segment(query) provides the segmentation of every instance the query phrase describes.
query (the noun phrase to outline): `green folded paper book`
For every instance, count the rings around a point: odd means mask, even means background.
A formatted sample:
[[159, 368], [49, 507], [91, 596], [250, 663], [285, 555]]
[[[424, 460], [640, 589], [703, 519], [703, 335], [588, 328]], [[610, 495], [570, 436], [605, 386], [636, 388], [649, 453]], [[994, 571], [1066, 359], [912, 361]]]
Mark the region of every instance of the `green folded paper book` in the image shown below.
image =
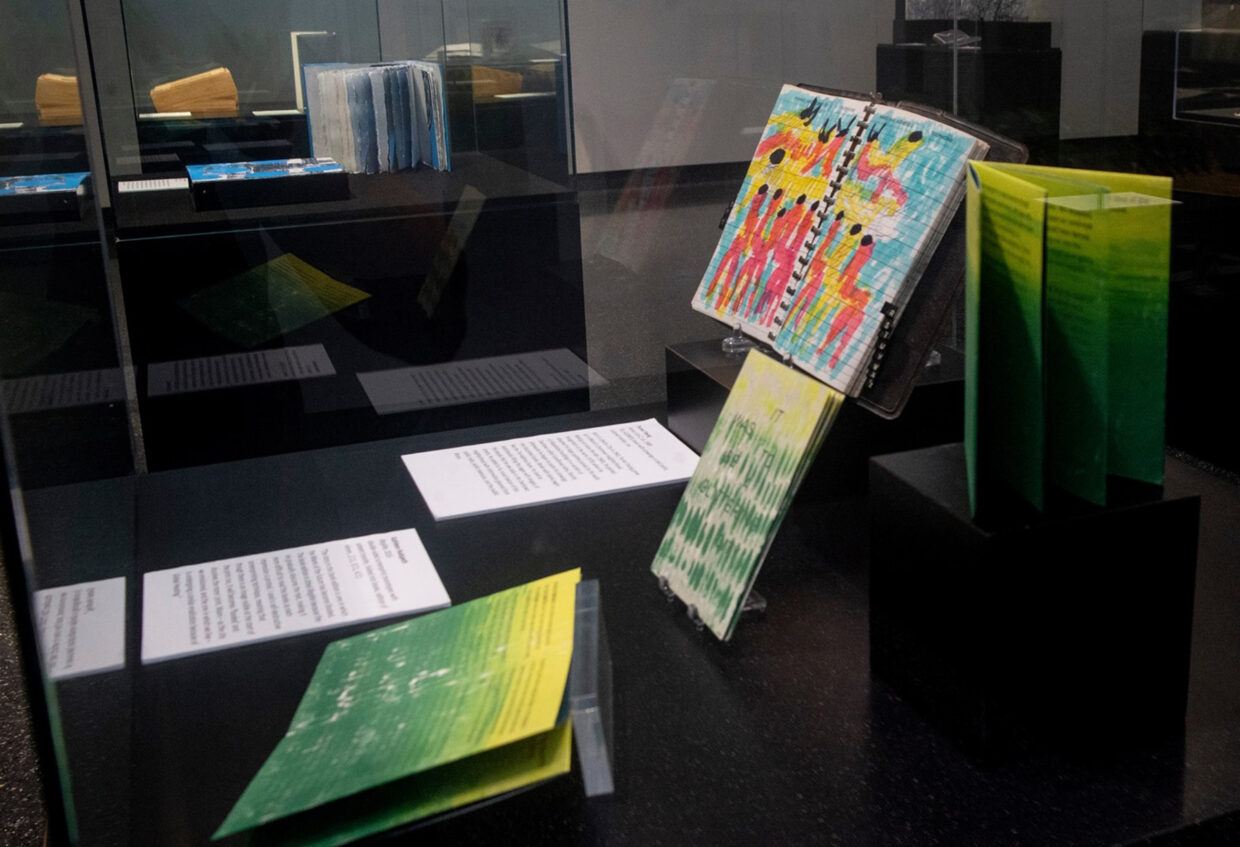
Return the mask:
[[256, 838], [263, 843], [337, 845], [540, 781], [568, 770], [572, 735], [563, 707], [573, 643], [575, 595], [580, 573], [574, 570], [368, 633], [335, 642], [327, 647], [286, 733], [215, 834], [215, 839], [257, 827]]
[[992, 485], [1015, 493], [1040, 510], [1045, 507], [1048, 484], [1097, 505], [1106, 503], [1108, 475], [1161, 484], [1163, 471], [1168, 283], [1169, 279], [1171, 182], [1168, 178], [1010, 164], [971, 162], [968, 189], [968, 256], [966, 266], [966, 448], [971, 506], [976, 514], [982, 490]]

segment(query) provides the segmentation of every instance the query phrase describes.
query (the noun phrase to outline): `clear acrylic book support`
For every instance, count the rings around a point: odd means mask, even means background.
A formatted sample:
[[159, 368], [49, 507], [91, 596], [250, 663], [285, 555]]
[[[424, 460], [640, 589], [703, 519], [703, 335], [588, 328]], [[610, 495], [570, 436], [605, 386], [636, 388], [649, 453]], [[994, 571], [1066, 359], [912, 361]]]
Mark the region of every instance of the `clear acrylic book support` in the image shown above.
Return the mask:
[[[754, 589], [750, 590], [741, 606], [740, 615], [741, 621], [759, 616], [765, 612], [767, 607], [767, 599]], [[701, 631], [706, 628], [694, 604], [685, 604], [687, 615], [697, 630]], [[669, 603], [679, 598], [672, 589], [665, 576], [657, 576], [658, 584]]]
[[744, 353], [758, 346], [756, 342], [742, 332], [740, 324], [736, 324], [733, 328], [732, 333], [728, 336], [724, 337], [721, 342], [721, 350], [726, 354], [737, 354]]
[[599, 584], [596, 579], [579, 582], [577, 589], [573, 655], [566, 694], [572, 719], [575, 744], [586, 796], [593, 797], [612, 794], [614, 790], [611, 750], [612, 728], [612, 668], [599, 600]]

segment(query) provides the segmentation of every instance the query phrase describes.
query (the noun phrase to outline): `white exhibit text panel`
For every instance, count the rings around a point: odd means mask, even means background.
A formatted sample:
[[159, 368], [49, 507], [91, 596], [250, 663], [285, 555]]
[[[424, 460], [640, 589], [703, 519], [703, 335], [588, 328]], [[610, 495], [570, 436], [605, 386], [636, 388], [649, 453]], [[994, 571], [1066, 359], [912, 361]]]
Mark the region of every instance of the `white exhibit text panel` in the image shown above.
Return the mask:
[[143, 598], [142, 663], [147, 663], [363, 621], [448, 606], [450, 600], [415, 530], [406, 529], [155, 571], [144, 575]]
[[518, 507], [688, 480], [696, 465], [698, 456], [654, 419], [406, 455], [402, 459], [435, 519], [460, 517]]
[[35, 605], [44, 671], [49, 679], [57, 680], [124, 667], [125, 577], [107, 579], [35, 591]]

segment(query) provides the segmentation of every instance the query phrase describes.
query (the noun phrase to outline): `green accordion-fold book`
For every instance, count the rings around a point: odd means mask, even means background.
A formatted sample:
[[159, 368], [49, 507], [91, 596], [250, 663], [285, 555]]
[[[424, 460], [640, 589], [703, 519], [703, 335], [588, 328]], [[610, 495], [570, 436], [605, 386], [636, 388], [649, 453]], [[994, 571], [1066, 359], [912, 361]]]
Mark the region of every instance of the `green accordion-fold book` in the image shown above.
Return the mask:
[[338, 845], [529, 785], [569, 771], [572, 743], [565, 693], [573, 649], [576, 588], [581, 572], [573, 570], [407, 621], [334, 642], [326, 648], [286, 732], [215, 833], [215, 838], [253, 829], [254, 843], [274, 845]]
[[1019, 497], [1041, 511], [1051, 490], [1066, 492], [1092, 504], [1106, 505], [1109, 476], [1161, 485], [1163, 472], [1171, 201], [1170, 178], [1011, 164], [973, 162], [967, 187], [966, 336], [966, 395], [965, 440], [970, 502], [974, 513], [994, 495]]
[[845, 395], [755, 350], [750, 351], [727, 399], [656, 554], [652, 570], [678, 598], [694, 608], [700, 621], [723, 641], [730, 638], [765, 555], [801, 481], [843, 403]]

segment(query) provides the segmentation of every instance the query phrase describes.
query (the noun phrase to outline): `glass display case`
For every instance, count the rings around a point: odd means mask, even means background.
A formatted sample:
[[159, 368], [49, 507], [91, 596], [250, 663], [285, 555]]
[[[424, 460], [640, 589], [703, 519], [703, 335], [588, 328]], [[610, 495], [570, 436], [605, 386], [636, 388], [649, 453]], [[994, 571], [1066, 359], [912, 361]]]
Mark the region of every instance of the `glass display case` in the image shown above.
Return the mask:
[[[1217, 388], [1234, 356], [1223, 342], [1240, 308], [1234, 229], [1240, 191], [1233, 121], [1197, 121], [1194, 109], [1229, 109], [1228, 4], [1146, 0], [1145, 4], [838, 2], [475, 0], [0, 0], [13, 24], [0, 33], [0, 180], [46, 175], [67, 190], [0, 199], [0, 430], [9, 491], [0, 526], [52, 841], [90, 846], [266, 843], [213, 835], [290, 726], [327, 645], [414, 615], [347, 616], [285, 636], [174, 657], [174, 638], [151, 624], [160, 611], [206, 585], [221, 602], [201, 613], [224, 631], [245, 626], [249, 588], [228, 578], [265, 556], [413, 532], [453, 606], [577, 567], [593, 582], [614, 672], [610, 744], [615, 798], [591, 797], [581, 766], [498, 801], [379, 833], [366, 843], [648, 844], [653, 843], [1162, 843], [1182, 836], [1236, 840], [1240, 806], [1240, 635], [1233, 601], [1240, 589], [1240, 452]], [[676, 483], [437, 520], [403, 457], [652, 421], [689, 443], [673, 413], [691, 406], [702, 447], [740, 364], [719, 345], [731, 329], [690, 308], [782, 82], [869, 93], [950, 113], [999, 133], [1033, 162], [1174, 176], [1166, 497], [1202, 497], [1186, 719], [1167, 737], [1101, 751], [1068, 737], [1035, 738], [996, 761], [975, 755], [872, 666], [870, 456], [963, 439], [963, 315], [949, 307], [902, 416], [889, 422], [848, 400], [770, 546], [758, 585], [767, 608], [743, 619], [732, 642], [714, 641], [665, 598], [649, 569], [684, 489]], [[313, 173], [315, 110], [305, 68], [366, 68], [376, 159], [383, 67], [435, 65], [447, 164]], [[242, 188], [206, 185], [199, 167], [250, 164]], [[1077, 598], [1070, 575], [1024, 596]], [[10, 770], [0, 745], [0, 784], [35, 784], [36, 775]], [[933, 487], [961, 497], [965, 480], [937, 474]], [[1073, 690], [1040, 693], [1071, 717]], [[944, 604], [975, 595], [934, 586]], [[20, 814], [0, 802], [0, 834]], [[938, 273], [961, 257], [926, 256]], [[912, 606], [925, 598], [899, 577]]]
[[[102, 0], [83, 6], [92, 33], [105, 33], [95, 68], [100, 98], [99, 140], [107, 173], [102, 186], [115, 234], [115, 288], [125, 307], [127, 354], [133, 367], [144, 454], [153, 469], [456, 426], [465, 421], [525, 416], [531, 410], [584, 410], [587, 392], [577, 207], [568, 179], [570, 142], [562, 7], [552, 2], [514, 14], [508, 4], [402, 3], [240, 3], [206, 6]], [[437, 75], [435, 110], [446, 124], [438, 168], [423, 164], [339, 176], [323, 194], [306, 176], [186, 185], [187, 168], [242, 162], [279, 163], [324, 154], [310, 139], [305, 67], [388, 66], [408, 60], [428, 62]], [[567, 357], [575, 373], [541, 393], [496, 389], [459, 415], [453, 403], [379, 390], [457, 360], [527, 367], [545, 349]], [[261, 392], [220, 393], [186, 375], [204, 369], [259, 365], [289, 374]]]
[[306, 157], [314, 151], [307, 127], [303, 80], [306, 63], [379, 63], [414, 59], [438, 63], [444, 74], [452, 151], [490, 151], [543, 175], [562, 179], [568, 172], [567, 56], [562, 5], [552, 0], [541, 0], [515, 15], [506, 3], [377, 2], [347, 5], [325, 2], [228, 3], [188, 8], [143, 0], [106, 0], [85, 5], [92, 26], [123, 40], [124, 47], [98, 68], [103, 86], [112, 93], [104, 112], [104, 135], [113, 140], [108, 162], [112, 175], [175, 171], [187, 164]]
[[[877, 45], [877, 87], [892, 100], [909, 100], [951, 111], [1032, 146], [1036, 156], [1040, 145], [1052, 144], [1059, 138], [1062, 56], [1052, 33], [1062, 24], [1059, 14], [1040, 5], [1022, 2], [966, 3], [909, 2], [893, 22], [892, 43]], [[1024, 76], [1025, 84], [1014, 88], [1009, 82], [1017, 74]]]
[[1176, 88], [1173, 114], [1176, 119], [1226, 123], [1233, 123], [1240, 119], [1240, 88], [1237, 76], [1237, 64], [1240, 60], [1240, 28], [1226, 29], [1187, 30], [1178, 32], [1176, 42]]
[[9, 27], [0, 38], [7, 59], [0, 80], [0, 176], [6, 176], [60, 172], [83, 172], [89, 170], [82, 127], [82, 111], [77, 85], [77, 69], [67, 9], [58, 4], [48, 9], [22, 2], [14, 2], [7, 9], [10, 13], [30, 20], [30, 27]]
[[133, 468], [128, 431], [125, 391], [105, 269], [78, 82], [79, 73], [68, 6], [58, 4], [46, 11], [18, 1], [5, 10], [30, 21], [30, 29], [9, 26], [2, 37], [7, 60], [0, 81], [0, 257], [0, 306], [5, 336], [0, 355], [0, 377], [22, 476], [32, 484], [45, 485], [123, 474]]

